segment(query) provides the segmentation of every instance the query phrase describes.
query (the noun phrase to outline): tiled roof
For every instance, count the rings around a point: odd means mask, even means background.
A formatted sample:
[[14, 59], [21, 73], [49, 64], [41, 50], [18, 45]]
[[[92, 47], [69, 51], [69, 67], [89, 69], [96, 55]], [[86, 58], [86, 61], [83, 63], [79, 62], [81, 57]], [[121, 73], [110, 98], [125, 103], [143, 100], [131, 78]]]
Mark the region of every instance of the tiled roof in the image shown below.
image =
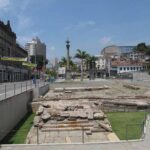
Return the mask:
[[117, 66], [115, 67], [120, 66], [142, 66], [143, 64], [143, 63], [135, 61], [126, 60], [120, 61], [122, 60], [116, 60], [111, 62], [111, 66]]

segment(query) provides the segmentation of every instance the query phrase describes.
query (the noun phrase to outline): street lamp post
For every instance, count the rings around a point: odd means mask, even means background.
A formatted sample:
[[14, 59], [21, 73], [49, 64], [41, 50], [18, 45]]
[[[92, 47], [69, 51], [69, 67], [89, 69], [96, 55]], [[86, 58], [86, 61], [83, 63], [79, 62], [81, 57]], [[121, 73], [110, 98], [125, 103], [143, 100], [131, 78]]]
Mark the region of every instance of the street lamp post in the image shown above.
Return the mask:
[[70, 53], [69, 55], [70, 51], [70, 41], [68, 40], [66, 41], [67, 55], [67, 62], [66, 75], [66, 80], [70, 80], [71, 79], [70, 70]]
[[34, 48], [35, 48], [35, 66], [36, 64], [34, 76], [34, 82], [36, 88], [36, 77], [37, 65], [36, 50], [38, 50], [36, 48], [36, 44]]

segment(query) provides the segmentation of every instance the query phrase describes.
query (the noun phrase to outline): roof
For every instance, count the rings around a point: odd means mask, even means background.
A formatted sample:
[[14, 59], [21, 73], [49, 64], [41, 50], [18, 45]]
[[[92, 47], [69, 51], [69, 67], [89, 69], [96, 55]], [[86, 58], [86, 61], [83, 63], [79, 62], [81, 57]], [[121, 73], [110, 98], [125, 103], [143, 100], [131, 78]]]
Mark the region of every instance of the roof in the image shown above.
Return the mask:
[[128, 60], [116, 60], [111, 62], [111, 66], [117, 67], [120, 66], [141, 66], [144, 64], [141, 62], [134, 61]]

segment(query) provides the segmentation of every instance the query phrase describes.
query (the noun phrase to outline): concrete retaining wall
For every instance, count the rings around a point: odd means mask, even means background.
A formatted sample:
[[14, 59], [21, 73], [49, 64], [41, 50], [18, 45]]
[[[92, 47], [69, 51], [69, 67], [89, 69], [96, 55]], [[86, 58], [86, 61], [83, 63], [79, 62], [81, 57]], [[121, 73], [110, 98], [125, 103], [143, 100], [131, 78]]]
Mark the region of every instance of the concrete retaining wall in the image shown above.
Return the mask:
[[114, 103], [115, 104], [109, 103], [105, 104], [104, 103], [101, 107], [101, 109], [105, 112], [129, 112], [142, 111], [146, 111], [150, 110], [150, 106], [148, 105], [146, 106], [142, 105], [144, 106], [140, 105], [142, 106], [136, 104], [128, 105], [124, 104], [120, 105], [122, 104], [119, 105]]
[[37, 98], [41, 95], [42, 95], [46, 94], [49, 90], [49, 84], [47, 84], [43, 86], [38, 88], [38, 87], [33, 89], [33, 98]]
[[39, 95], [45, 95], [49, 90], [49, 84], [46, 85], [39, 88]]
[[133, 72], [133, 80], [143, 81], [146, 80], [150, 80], [150, 75], [146, 72]]
[[15, 96], [8, 98], [4, 100], [0, 101], [0, 140], [1, 140], [16, 126], [27, 113], [29, 109], [29, 103], [32, 99], [32, 90], [26, 92], [24, 92]]
[[35, 90], [36, 89], [37, 89], [38, 93], [38, 94], [43, 95], [49, 90], [49, 85], [45, 85], [45, 86], [38, 88], [36, 88], [32, 89], [22, 93], [6, 99], [1, 101], [0, 102], [0, 141], [18, 124], [23, 118], [26, 115], [30, 108], [30, 104], [33, 99], [34, 94]]

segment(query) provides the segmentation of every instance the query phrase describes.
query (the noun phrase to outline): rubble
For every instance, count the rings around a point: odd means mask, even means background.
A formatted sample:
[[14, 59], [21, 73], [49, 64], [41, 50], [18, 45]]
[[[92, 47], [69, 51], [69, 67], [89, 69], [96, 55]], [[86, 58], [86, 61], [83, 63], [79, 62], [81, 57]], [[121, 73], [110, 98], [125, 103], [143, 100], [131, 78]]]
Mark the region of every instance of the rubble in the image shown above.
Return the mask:
[[104, 113], [94, 113], [93, 118], [97, 120], [98, 118], [98, 120], [103, 119], [104, 119]]
[[40, 105], [37, 112], [36, 111], [36, 115], [41, 115], [43, 113], [44, 109], [45, 108], [41, 105]]
[[107, 124], [105, 124], [101, 122], [100, 121], [99, 126], [103, 128], [107, 131], [112, 132], [112, 131], [111, 127]]
[[42, 119], [38, 116], [35, 116], [34, 119], [33, 123], [36, 128], [39, 124], [41, 120]]
[[48, 108], [52, 107], [47, 103], [43, 103], [43, 105], [42, 103], [43, 107]]
[[[68, 100], [64, 102], [64, 100], [62, 101], [52, 101], [40, 103], [40, 105], [36, 113], [37, 116], [35, 117], [34, 122], [34, 126], [36, 127], [38, 126], [43, 132], [52, 131], [58, 131], [56, 130], [62, 131], [81, 130], [83, 129], [86, 130], [86, 135], [90, 135], [94, 132], [109, 132], [112, 130], [107, 127], [111, 128], [109, 125], [108, 120], [106, 120], [106, 117], [102, 111], [97, 107], [99, 107], [98, 100], [95, 104], [95, 101], [91, 102], [87, 99], [85, 100], [81, 100], [77, 102], [75, 101], [68, 101]], [[101, 126], [98, 124], [102, 124]]]
[[135, 90], [139, 90], [141, 88], [139, 87], [134, 85], [124, 84], [123, 86], [127, 88]]

